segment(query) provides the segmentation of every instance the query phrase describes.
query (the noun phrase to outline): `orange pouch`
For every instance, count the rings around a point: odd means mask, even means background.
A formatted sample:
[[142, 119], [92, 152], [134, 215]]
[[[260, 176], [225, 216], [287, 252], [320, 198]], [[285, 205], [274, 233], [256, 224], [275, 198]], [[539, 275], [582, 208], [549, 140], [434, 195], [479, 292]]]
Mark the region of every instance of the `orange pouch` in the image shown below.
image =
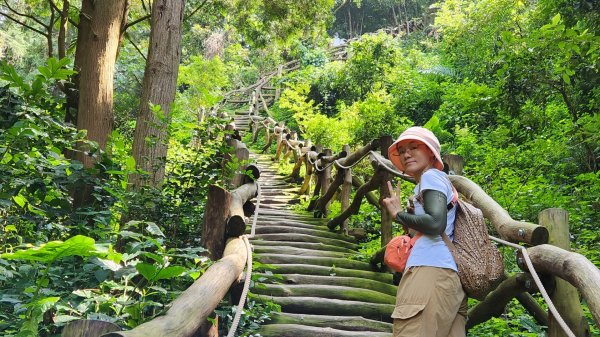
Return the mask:
[[417, 239], [421, 237], [422, 233], [419, 233], [412, 238], [407, 235], [395, 236], [386, 246], [384, 257], [384, 263], [393, 270], [397, 272], [404, 272], [405, 267], [408, 259]]

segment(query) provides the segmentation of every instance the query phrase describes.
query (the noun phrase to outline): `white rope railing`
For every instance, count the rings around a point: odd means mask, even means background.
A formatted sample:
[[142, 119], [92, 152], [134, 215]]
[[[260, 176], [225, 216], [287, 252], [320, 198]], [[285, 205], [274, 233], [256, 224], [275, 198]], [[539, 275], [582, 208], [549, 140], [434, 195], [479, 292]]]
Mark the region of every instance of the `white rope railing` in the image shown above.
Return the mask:
[[245, 279], [242, 293], [237, 307], [235, 316], [228, 334], [227, 337], [234, 337], [241, 317], [247, 296], [251, 279], [252, 267], [252, 252], [251, 245], [249, 242], [250, 238], [254, 237], [255, 233], [255, 228], [260, 207], [261, 193], [261, 185], [257, 182], [257, 202], [252, 223], [250, 235], [243, 235], [240, 237], [243, 241], [246, 247], [247, 259], [247, 265]]
[[490, 239], [497, 242], [511, 247], [520, 250], [524, 259], [528, 269], [534, 280], [542, 296], [546, 302], [550, 311], [554, 318], [566, 334], [570, 337], [576, 337], [575, 335], [568, 326], [565, 322], [552, 302], [539, 277], [533, 266], [533, 264], [529, 256], [525, 247], [516, 244], [491, 236], [489, 236]]

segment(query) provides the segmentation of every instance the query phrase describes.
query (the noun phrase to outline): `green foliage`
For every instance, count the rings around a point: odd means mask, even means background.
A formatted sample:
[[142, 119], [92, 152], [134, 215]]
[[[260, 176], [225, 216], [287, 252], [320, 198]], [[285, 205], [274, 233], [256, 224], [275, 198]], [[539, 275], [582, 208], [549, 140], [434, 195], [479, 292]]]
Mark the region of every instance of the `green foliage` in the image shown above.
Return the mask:
[[352, 42], [348, 53], [350, 57], [347, 61], [345, 69], [343, 73], [344, 78], [343, 82], [350, 87], [347, 92], [348, 96], [354, 100], [364, 99], [369, 92], [382, 86], [384, 79], [384, 74], [388, 72], [395, 67], [401, 62], [402, 55], [402, 51], [389, 35], [380, 33], [381, 34], [367, 36], [355, 42]]
[[[273, 302], [260, 303], [252, 300], [250, 295], [248, 299], [241, 316], [235, 336], [246, 337], [259, 337], [261, 334], [254, 334], [261, 324], [267, 321], [271, 318], [273, 313], [281, 312], [281, 307]], [[223, 304], [218, 307], [214, 312], [221, 318], [219, 321], [219, 335], [227, 335], [233, 322], [237, 308], [237, 306], [231, 306]]]
[[497, 108], [499, 104], [498, 100], [499, 92], [497, 88], [491, 88], [484, 84], [480, 84], [469, 81], [456, 84], [452, 83], [446, 85], [445, 93], [442, 97], [443, 102], [439, 108], [437, 114], [444, 119], [450, 129], [455, 125], [466, 126], [476, 126], [481, 129], [485, 129], [490, 126], [496, 125]]
[[[0, 133], [0, 168], [5, 174], [0, 177], [0, 212], [4, 213], [4, 222], [13, 225], [15, 230], [0, 240], [3, 244], [19, 244], [23, 237], [27, 237], [44, 240], [54, 236], [60, 238], [72, 230], [78, 231], [92, 219], [103, 224], [108, 224], [110, 216], [106, 210], [113, 200], [107, 191], [110, 185], [106, 178], [110, 174], [95, 176], [84, 170], [81, 163], [67, 159], [64, 153], [73, 153], [76, 142], [87, 143], [92, 150], [89, 154], [101, 159], [100, 165], [91, 171], [105, 173], [113, 168], [114, 163], [102, 157], [95, 144], [87, 142], [84, 138], [85, 134], [62, 122], [62, 99], [52, 95], [50, 87], [55, 80], [63, 79], [72, 72], [62, 69], [67, 61], [50, 59], [47, 66], [40, 67], [41, 74], [37, 75], [31, 84], [17, 74], [13, 67], [4, 64], [0, 65], [1, 77], [8, 84], [0, 90], [0, 110], [3, 132]], [[92, 191], [94, 199], [91, 209], [73, 209], [70, 189], [88, 183], [98, 187]]]
[[413, 124], [409, 119], [403, 116], [398, 116], [394, 110], [392, 104], [392, 96], [383, 90], [370, 92], [363, 101], [357, 102], [347, 109], [341, 109], [340, 114], [349, 120], [347, 123], [350, 133], [353, 137], [351, 144], [358, 146], [366, 144], [372, 140], [380, 137], [384, 135], [396, 135]]
[[348, 132], [348, 121], [343, 119], [328, 117], [315, 111], [311, 101], [306, 102], [306, 96], [309, 90], [308, 83], [300, 83], [294, 84], [283, 92], [279, 104], [280, 109], [288, 109], [293, 115], [294, 119], [305, 138], [311, 139], [314, 144], [321, 144], [325, 147], [336, 149], [340, 149], [342, 145], [349, 143], [350, 138]]
[[89, 257], [98, 255], [98, 249], [94, 246], [95, 241], [91, 238], [80, 235], [68, 239], [64, 242], [60, 241], [52, 241], [47, 243], [42, 246], [30, 249], [17, 251], [13, 253], [3, 253], [0, 257], [4, 259], [12, 260], [14, 259], [28, 261], [35, 261], [45, 263], [50, 265], [59, 259], [71, 256]]
[[499, 317], [494, 317], [487, 321], [472, 328], [468, 331], [467, 336], [480, 337], [480, 336], [489, 337], [493, 337], [503, 335], [508, 335], [518, 337], [543, 337], [547, 335], [545, 331], [546, 327], [540, 326], [537, 323], [523, 308], [516, 300], [512, 300], [508, 305], [506, 311]]
[[210, 107], [216, 104], [222, 97], [222, 90], [229, 85], [229, 80], [225, 71], [225, 65], [218, 56], [208, 60], [200, 56], [191, 56], [188, 64], [180, 66], [179, 75], [177, 79], [179, 85], [189, 87], [186, 91], [184, 95], [180, 95], [179, 99], [185, 99], [188, 108], [206, 107]]
[[[11, 331], [19, 331], [18, 336], [37, 336], [39, 331], [51, 332], [68, 321], [81, 318], [100, 318], [132, 327], [142, 323], [161, 313], [164, 307], [161, 303], [169, 302], [194, 279], [198, 277], [208, 266], [207, 259], [199, 256], [203, 248], [169, 248], [165, 246], [163, 233], [155, 224], [131, 221], [113, 236], [111, 242], [96, 244], [93, 239], [83, 236], [75, 236], [63, 242], [54, 241], [37, 247], [33, 247], [2, 255], [3, 259], [17, 260], [22, 262], [8, 264], [3, 262], [3, 277], [0, 281], [3, 291], [2, 297], [3, 307], [13, 307], [13, 314], [0, 317], [0, 324], [5, 327], [6, 336], [12, 336]], [[44, 313], [51, 310], [56, 319], [57, 326], [40, 326]], [[122, 247], [122, 254], [114, 250], [114, 244]]]

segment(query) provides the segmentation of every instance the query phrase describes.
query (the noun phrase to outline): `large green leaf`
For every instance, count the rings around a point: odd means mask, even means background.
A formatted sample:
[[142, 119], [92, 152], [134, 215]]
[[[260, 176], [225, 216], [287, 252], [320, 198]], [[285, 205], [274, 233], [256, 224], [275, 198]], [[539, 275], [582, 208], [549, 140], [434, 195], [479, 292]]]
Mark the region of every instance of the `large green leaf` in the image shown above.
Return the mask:
[[96, 249], [94, 239], [81, 235], [77, 235], [63, 242], [61, 241], [52, 241], [42, 245], [28, 249], [15, 252], [2, 254], [1, 257], [5, 259], [13, 259], [31, 261], [37, 261], [47, 263], [51, 263], [59, 259], [70, 256], [78, 256], [85, 257], [102, 255], [104, 254]]
[[178, 276], [185, 272], [186, 268], [179, 266], [170, 266], [165, 268], [159, 269], [154, 265], [145, 263], [138, 263], [136, 266], [136, 270], [145, 278], [149, 281], [157, 281], [163, 279], [170, 279]]

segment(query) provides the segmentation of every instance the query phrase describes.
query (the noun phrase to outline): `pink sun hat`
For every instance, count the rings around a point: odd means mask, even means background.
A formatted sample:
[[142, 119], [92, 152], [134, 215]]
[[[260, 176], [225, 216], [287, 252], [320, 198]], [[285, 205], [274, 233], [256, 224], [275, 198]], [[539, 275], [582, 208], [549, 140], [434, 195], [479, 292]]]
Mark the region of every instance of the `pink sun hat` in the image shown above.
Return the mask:
[[440, 144], [436, 136], [428, 129], [421, 127], [410, 127], [402, 133], [398, 139], [388, 148], [388, 158], [400, 171], [404, 172], [404, 168], [400, 160], [400, 155], [398, 152], [398, 147], [401, 143], [412, 140], [420, 141], [428, 147], [434, 155], [436, 160], [434, 167], [442, 171], [444, 166], [440, 155], [441, 148]]

